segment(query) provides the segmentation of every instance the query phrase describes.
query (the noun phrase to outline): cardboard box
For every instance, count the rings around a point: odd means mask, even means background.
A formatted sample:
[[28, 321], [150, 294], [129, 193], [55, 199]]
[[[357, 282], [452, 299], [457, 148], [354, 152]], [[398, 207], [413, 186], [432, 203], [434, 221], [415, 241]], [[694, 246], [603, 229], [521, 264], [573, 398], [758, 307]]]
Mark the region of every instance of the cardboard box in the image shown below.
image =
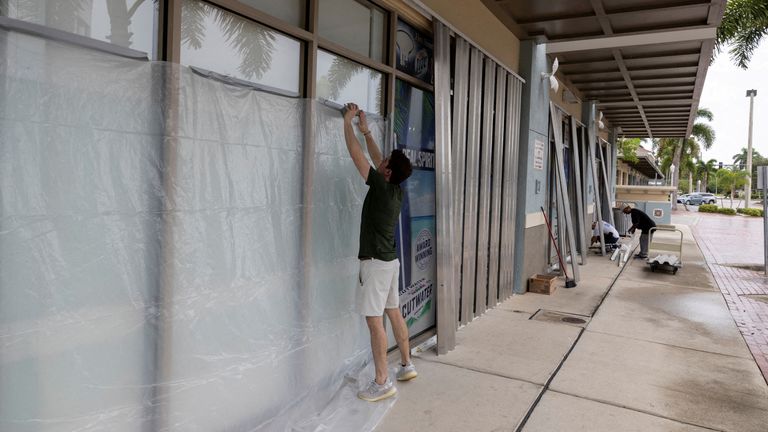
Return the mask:
[[538, 274], [530, 278], [529, 277], [528, 288], [528, 292], [550, 295], [555, 291], [556, 287], [555, 282], [558, 276], [552, 275], [544, 275]]

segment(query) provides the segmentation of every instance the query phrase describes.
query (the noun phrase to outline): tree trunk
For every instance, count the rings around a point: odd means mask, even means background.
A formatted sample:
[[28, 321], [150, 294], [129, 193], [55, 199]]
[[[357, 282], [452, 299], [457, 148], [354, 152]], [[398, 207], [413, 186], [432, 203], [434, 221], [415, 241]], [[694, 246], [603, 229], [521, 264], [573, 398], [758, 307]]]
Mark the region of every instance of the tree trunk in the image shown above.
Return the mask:
[[733, 197], [735, 193], [735, 185], [733, 185], [731, 186], [730, 201], [730, 208], [733, 208]]
[[[694, 192], [693, 185], [693, 180], [692, 173], [690, 172], [688, 173], [689, 189], [688, 187], [689, 193], [693, 193]], [[698, 192], [697, 190], [696, 192]]]
[[672, 173], [672, 185], [674, 188], [672, 196], [672, 209], [677, 210], [677, 188], [679, 181], [680, 165], [680, 161], [683, 147], [685, 143], [685, 139], [684, 139], [676, 145], [675, 151], [672, 164], [675, 166], [675, 170]]

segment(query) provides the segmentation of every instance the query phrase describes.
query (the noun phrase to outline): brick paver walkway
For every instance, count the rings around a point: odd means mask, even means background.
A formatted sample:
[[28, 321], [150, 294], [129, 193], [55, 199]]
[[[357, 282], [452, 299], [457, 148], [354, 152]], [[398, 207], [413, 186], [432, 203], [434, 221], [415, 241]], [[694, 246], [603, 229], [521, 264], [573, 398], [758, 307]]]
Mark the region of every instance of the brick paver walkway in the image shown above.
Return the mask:
[[701, 249], [734, 319], [767, 382], [768, 380], [768, 279], [763, 272], [756, 269], [763, 265], [763, 234], [762, 219], [737, 216], [702, 215], [692, 227], [696, 239]]

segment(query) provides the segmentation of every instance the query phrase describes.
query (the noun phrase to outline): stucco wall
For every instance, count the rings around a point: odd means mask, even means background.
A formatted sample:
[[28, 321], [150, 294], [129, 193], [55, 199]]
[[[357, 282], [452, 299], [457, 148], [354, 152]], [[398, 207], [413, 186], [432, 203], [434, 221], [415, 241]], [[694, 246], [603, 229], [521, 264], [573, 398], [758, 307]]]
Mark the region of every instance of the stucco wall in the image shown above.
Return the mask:
[[480, 0], [465, 0], [457, 1], [435, 0], [421, 0], [422, 3], [485, 50], [494, 56], [506, 66], [515, 72], [519, 71], [520, 42], [508, 29]]

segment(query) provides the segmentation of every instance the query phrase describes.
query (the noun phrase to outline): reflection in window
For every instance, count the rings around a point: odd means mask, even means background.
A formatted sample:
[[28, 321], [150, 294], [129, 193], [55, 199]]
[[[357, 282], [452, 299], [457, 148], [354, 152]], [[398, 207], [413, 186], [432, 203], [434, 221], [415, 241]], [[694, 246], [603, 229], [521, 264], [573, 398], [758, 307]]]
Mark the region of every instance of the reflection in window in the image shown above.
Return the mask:
[[412, 86], [397, 78], [395, 86], [394, 128], [397, 139], [397, 148], [414, 148], [435, 151], [435, 118], [434, 95]]
[[367, 5], [355, 0], [324, 0], [319, 3], [318, 31], [319, 35], [325, 38], [379, 62], [383, 61], [385, 13], [372, 5]]
[[37, 0], [0, 0], [0, 15], [88, 37], [120, 46], [148, 53], [155, 59], [155, 21], [158, 2], [151, 0], [126, 0], [122, 1], [106, 0], [71, 0], [67, 1]]
[[279, 33], [234, 14], [196, 0], [185, 0], [182, 6], [181, 41], [181, 64], [195, 66], [248, 81], [298, 94], [299, 90], [300, 55], [300, 43]]
[[317, 59], [317, 94], [318, 98], [326, 99], [341, 104], [348, 102], [356, 103], [365, 111], [383, 115], [383, 77], [381, 73], [346, 59], [321, 50], [319, 49]]
[[296, 26], [304, 27], [304, 12], [306, 8], [305, 0], [240, 0], [241, 3], [245, 4]]

